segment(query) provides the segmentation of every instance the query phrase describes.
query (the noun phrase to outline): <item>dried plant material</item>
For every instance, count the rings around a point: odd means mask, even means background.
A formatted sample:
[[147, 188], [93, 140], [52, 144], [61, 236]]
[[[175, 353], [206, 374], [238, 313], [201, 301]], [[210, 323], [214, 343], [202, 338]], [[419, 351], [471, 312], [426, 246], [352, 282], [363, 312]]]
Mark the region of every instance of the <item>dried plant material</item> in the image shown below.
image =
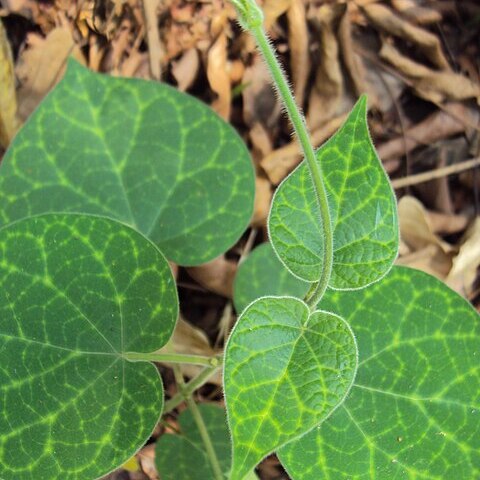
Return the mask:
[[[277, 185], [299, 164], [302, 159], [302, 154], [299, 146], [296, 140], [272, 152], [259, 163], [266, 173], [270, 181], [273, 185]], [[347, 115], [342, 115], [331, 120], [324, 126], [312, 132], [311, 137], [313, 145], [319, 146], [339, 128], [345, 119]]]
[[404, 135], [394, 138], [378, 146], [377, 149], [379, 155], [382, 160], [386, 160], [402, 156], [412, 151], [417, 147], [432, 144], [438, 141], [460, 133], [465, 130], [465, 123], [474, 125], [480, 120], [480, 116], [479, 112], [461, 103], [454, 103], [453, 102], [444, 106], [445, 110], [440, 110], [430, 115], [424, 120], [410, 128], [406, 131]]
[[280, 103], [271, 83], [270, 74], [265, 64], [259, 56], [255, 56], [252, 66], [246, 67], [243, 78], [242, 83], [245, 87], [242, 92], [243, 102], [243, 118], [247, 126], [252, 127], [255, 123], [259, 122], [271, 131], [275, 132], [278, 127], [281, 110]]
[[448, 214], [432, 211], [428, 211], [427, 213], [430, 225], [433, 233], [452, 234], [462, 232], [467, 226], [469, 221], [468, 217], [464, 215]]
[[256, 181], [256, 190], [255, 197], [254, 212], [251, 224], [255, 227], [265, 227], [270, 208], [270, 206], [273, 194], [270, 182], [265, 178], [257, 176]]
[[249, 134], [250, 139], [252, 143], [252, 156], [255, 163], [259, 163], [259, 161], [272, 152], [273, 148], [271, 139], [269, 133], [266, 129], [260, 122], [256, 122], [251, 128]]
[[18, 91], [18, 117], [23, 121], [30, 115], [42, 99], [61, 77], [64, 71], [68, 57], [72, 56], [81, 62], [85, 63], [83, 56], [79, 48], [74, 42], [71, 32], [68, 27], [57, 27], [48, 34], [46, 38], [31, 34], [28, 38], [29, 47], [23, 53], [17, 67], [17, 72], [21, 85]]
[[211, 89], [217, 94], [217, 98], [212, 103], [212, 108], [223, 118], [228, 121], [230, 117], [231, 101], [231, 89], [230, 78], [227, 66], [228, 53], [227, 52], [227, 37], [224, 29], [226, 24], [227, 17], [223, 15], [212, 20], [212, 32], [219, 31], [215, 41], [208, 52], [207, 59], [207, 76]]
[[480, 218], [477, 217], [466, 233], [459, 250], [458, 254], [453, 261], [453, 266], [445, 282], [452, 288], [464, 295], [468, 295], [472, 293], [475, 280], [477, 276], [477, 271], [480, 265]]
[[316, 11], [316, 15], [312, 19], [317, 28], [320, 41], [320, 62], [316, 70], [314, 86], [309, 101], [309, 106], [307, 118], [307, 123], [312, 130], [320, 127], [333, 117], [337, 112], [341, 99], [343, 93], [344, 85], [343, 75], [341, 69], [339, 54], [339, 46], [337, 38], [337, 31], [340, 19], [346, 13], [346, 8], [345, 4], [327, 4], [319, 7]]
[[160, 81], [162, 74], [162, 61], [165, 55], [164, 48], [161, 41], [158, 28], [157, 11], [161, 0], [143, 0], [143, 4], [145, 19], [147, 37], [148, 47], [148, 51], [150, 62], [150, 67], [152, 78]]
[[462, 100], [470, 98], [476, 98], [480, 103], [480, 85], [476, 84], [464, 76], [450, 71], [436, 71], [414, 61], [403, 55], [391, 44], [384, 42], [380, 51], [380, 57], [387, 61], [395, 67], [402, 73], [410, 78], [417, 93], [422, 97], [435, 103], [439, 103], [445, 100]]
[[351, 20], [349, 12], [351, 4], [347, 4], [347, 11], [341, 18], [338, 33], [338, 38], [342, 59], [351, 81], [356, 95], [358, 96], [368, 91], [369, 93], [369, 103], [372, 105], [377, 105], [378, 101], [376, 98], [375, 92], [370, 89], [366, 80], [366, 73], [362, 62], [354, 50], [352, 38]]
[[159, 479], [159, 475], [156, 468], [155, 461], [155, 449], [156, 445], [155, 443], [151, 443], [140, 450], [137, 455], [138, 460], [141, 466], [142, 471], [147, 475], [150, 480], [155, 480]]
[[431, 33], [404, 20], [389, 8], [380, 4], [377, 3], [364, 6], [362, 10], [368, 19], [375, 27], [412, 43], [417, 46], [432, 63], [434, 65], [443, 70], [450, 70], [449, 64], [442, 50], [438, 37]]
[[426, 25], [439, 22], [443, 19], [441, 13], [434, 9], [419, 5], [417, 0], [391, 0], [392, 6], [410, 21], [422, 25]]
[[285, 14], [289, 8], [293, 0], [264, 0], [262, 8], [264, 15], [264, 28], [268, 31], [281, 15]]
[[226, 259], [224, 255], [223, 255], [211, 261], [201, 265], [193, 267], [189, 267], [186, 269], [189, 275], [201, 285], [207, 289], [218, 294], [231, 299], [233, 292], [233, 281], [236, 271], [236, 264], [232, 261]]
[[398, 208], [401, 238], [405, 246], [408, 247], [410, 253], [398, 259], [396, 264], [406, 265], [423, 270], [440, 278], [444, 279], [452, 267], [452, 256], [454, 249], [450, 244], [441, 240], [433, 231], [427, 211], [424, 207], [416, 198], [409, 196], [405, 196], [399, 201]]
[[2, 92], [0, 96], [0, 146], [6, 148], [13, 137], [18, 127], [17, 114], [17, 105], [15, 87], [14, 69], [12, 55], [10, 45], [2, 22], [0, 19], [0, 91]]
[[309, 59], [309, 38], [306, 20], [306, 14], [303, 0], [291, 0], [291, 4], [287, 12], [288, 24], [288, 39], [290, 50], [290, 61], [293, 84], [293, 89], [297, 104], [302, 108], [305, 98], [305, 90], [308, 78], [310, 68]]
[[172, 74], [177, 82], [177, 86], [180, 91], [186, 91], [191, 87], [197, 77], [200, 64], [200, 61], [198, 51], [194, 48], [190, 48], [184, 52], [182, 56], [177, 60], [172, 62]]

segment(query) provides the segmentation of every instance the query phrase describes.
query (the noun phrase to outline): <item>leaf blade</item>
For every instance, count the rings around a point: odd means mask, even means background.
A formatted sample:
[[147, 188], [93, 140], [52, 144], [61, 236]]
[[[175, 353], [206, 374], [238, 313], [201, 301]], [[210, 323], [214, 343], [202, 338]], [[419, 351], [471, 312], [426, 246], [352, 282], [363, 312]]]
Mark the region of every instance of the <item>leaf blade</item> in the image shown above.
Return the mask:
[[[366, 97], [361, 97], [341, 129], [316, 152], [317, 158], [329, 198], [331, 220], [334, 233], [334, 260], [330, 287], [337, 289], [348, 289], [361, 288], [381, 278], [391, 267], [398, 251], [398, 223], [395, 197], [387, 177], [372, 145], [366, 120]], [[323, 232], [320, 213], [306, 163], [302, 162], [278, 187], [273, 200], [268, 223], [270, 236], [273, 247], [280, 259], [293, 274], [306, 281], [317, 282], [324, 255]]]
[[475, 478], [480, 471], [480, 424], [475, 416], [480, 406], [480, 369], [477, 357], [480, 346], [480, 325], [478, 315], [466, 301], [436, 279], [424, 273], [403, 267], [394, 267], [385, 279], [364, 291], [330, 293], [325, 296], [322, 308], [337, 308], [351, 324], [359, 342], [360, 362], [356, 379], [348, 399], [320, 428], [284, 447], [279, 453], [282, 462], [293, 478], [307, 480], [333, 476], [339, 479], [423, 478], [428, 479], [452, 478], [465, 479]]

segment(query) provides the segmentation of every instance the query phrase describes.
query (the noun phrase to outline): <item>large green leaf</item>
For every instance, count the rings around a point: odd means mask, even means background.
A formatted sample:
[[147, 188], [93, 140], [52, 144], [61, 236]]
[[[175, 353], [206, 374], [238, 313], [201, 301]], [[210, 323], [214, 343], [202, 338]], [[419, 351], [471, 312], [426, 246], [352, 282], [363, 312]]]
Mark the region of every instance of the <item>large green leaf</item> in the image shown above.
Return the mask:
[[0, 477], [4, 480], [83, 480], [96, 478], [119, 466], [139, 449], [149, 437], [160, 415], [163, 403], [162, 383], [155, 365], [148, 363], [133, 363], [125, 359], [124, 352], [149, 352], [157, 350], [167, 342], [176, 322], [178, 306], [175, 284], [167, 261], [151, 242], [127, 226], [99, 217], [69, 214], [50, 214], [19, 221], [0, 230]]
[[[178, 418], [181, 435], [165, 434], [159, 440], [156, 447], [156, 464], [162, 480], [186, 480], [209, 479], [215, 478], [214, 473], [209, 461], [200, 433], [189, 408], [181, 413]], [[230, 438], [224, 409], [217, 405], [211, 404], [199, 404], [198, 407], [206, 426], [222, 470], [226, 479], [231, 465], [231, 449]]]
[[[334, 233], [334, 261], [330, 286], [337, 289], [349, 289], [360, 288], [377, 280], [387, 273], [396, 257], [398, 248], [398, 226], [395, 196], [370, 139], [366, 117], [366, 97], [362, 97], [352, 111], [342, 128], [326, 143], [316, 153], [328, 194], [332, 226]], [[303, 162], [279, 187], [273, 199], [269, 220], [270, 237], [275, 251], [293, 274], [307, 281], [318, 281], [323, 261], [324, 239], [319, 209], [307, 165]]]
[[310, 287], [309, 283], [299, 279], [291, 274], [279, 260], [272, 248], [270, 242], [266, 242], [253, 250], [245, 260], [241, 263], [235, 276], [234, 289], [234, 302], [236, 310], [240, 313], [253, 301], [262, 296], [273, 295], [277, 296], [286, 295], [303, 298]]
[[375, 480], [417, 479], [434, 480], [471, 480], [480, 478], [480, 317], [467, 302], [439, 281], [424, 273], [406, 268], [395, 267], [387, 277], [364, 291], [328, 293], [320, 306], [338, 312], [350, 322], [358, 341], [360, 360], [357, 376], [348, 398], [321, 427], [280, 450], [280, 459], [294, 480]]
[[248, 152], [242, 141], [232, 128], [201, 102], [164, 84], [134, 79], [114, 78], [93, 73], [71, 60], [65, 77], [44, 101], [18, 134], [4, 158], [0, 170], [0, 225], [39, 213], [62, 212], [93, 213], [122, 221], [145, 234], [172, 260], [183, 265], [193, 265], [208, 261], [226, 250], [237, 240], [247, 226], [253, 209], [254, 175]]
[[264, 457], [294, 438], [312, 429], [328, 416], [344, 399], [353, 381], [357, 365], [357, 352], [355, 340], [349, 327], [344, 320], [334, 314], [322, 311], [310, 312], [308, 306], [301, 300], [290, 297], [264, 297], [251, 304], [240, 317], [228, 341], [225, 354], [224, 389], [229, 422], [233, 443], [232, 480], [241, 480]]

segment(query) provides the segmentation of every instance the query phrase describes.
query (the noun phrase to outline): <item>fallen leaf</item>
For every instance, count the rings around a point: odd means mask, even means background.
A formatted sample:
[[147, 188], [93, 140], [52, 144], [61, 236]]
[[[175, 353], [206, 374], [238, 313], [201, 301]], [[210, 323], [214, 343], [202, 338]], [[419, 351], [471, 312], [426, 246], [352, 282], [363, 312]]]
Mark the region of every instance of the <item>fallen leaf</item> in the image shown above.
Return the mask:
[[340, 64], [339, 51], [339, 46], [337, 38], [337, 32], [340, 20], [346, 11], [346, 4], [321, 5], [315, 12], [315, 16], [311, 19], [316, 28], [320, 43], [320, 62], [316, 68], [314, 86], [309, 101], [309, 107], [307, 117], [307, 124], [312, 130], [318, 128], [324, 124], [335, 115], [340, 104], [344, 88], [344, 82]]
[[391, 0], [392, 6], [407, 19], [420, 25], [426, 25], [436, 23], [441, 21], [442, 17], [441, 13], [431, 8], [425, 6], [419, 5], [418, 1], [414, 0]]
[[365, 5], [362, 10], [370, 22], [377, 28], [412, 43], [417, 46], [432, 63], [440, 69], [450, 71], [451, 69], [447, 60], [442, 50], [441, 44], [437, 36], [419, 27], [412, 24], [399, 16], [389, 8], [378, 3], [369, 5]]
[[236, 271], [236, 264], [222, 255], [211, 261], [198, 266], [185, 268], [188, 274], [202, 286], [211, 291], [228, 298], [232, 298], [233, 292], [233, 281]]
[[475, 98], [480, 102], [480, 85], [473, 82], [463, 75], [449, 71], [436, 71], [429, 68], [424, 65], [414, 61], [403, 55], [392, 45], [388, 42], [384, 42], [380, 51], [380, 57], [394, 66], [402, 73], [410, 78], [417, 93], [422, 97], [435, 103], [439, 103], [445, 100], [462, 100], [470, 98]]
[[22, 122], [30, 115], [43, 98], [62, 76], [66, 65], [66, 60], [70, 55], [85, 65], [84, 58], [79, 48], [74, 42], [70, 29], [66, 27], [56, 27], [44, 38], [35, 34], [30, 34], [28, 38], [28, 47], [23, 52], [17, 65], [17, 72], [21, 85], [18, 91], [18, 114]]
[[477, 271], [480, 264], [480, 218], [477, 217], [465, 234], [457, 256], [453, 260], [453, 266], [446, 279], [446, 283], [455, 290], [464, 295], [470, 295], [473, 291], [474, 283], [477, 277]]
[[288, 24], [288, 40], [290, 51], [290, 60], [291, 72], [293, 83], [293, 89], [297, 104], [302, 108], [304, 103], [306, 86], [310, 69], [309, 54], [309, 38], [306, 20], [305, 6], [303, 0], [292, 0], [287, 12]]
[[160, 0], [142, 0], [145, 19], [147, 37], [149, 60], [150, 58], [150, 67], [152, 78], [160, 81], [162, 74], [162, 62], [165, 55], [165, 50], [159, 34], [158, 23], [158, 8], [160, 4]]
[[180, 91], [186, 91], [192, 86], [198, 74], [200, 63], [199, 54], [195, 47], [186, 50], [178, 60], [172, 62], [172, 74], [177, 82], [177, 86]]
[[270, 208], [270, 206], [273, 194], [272, 190], [271, 185], [268, 179], [262, 177], [257, 175], [256, 182], [256, 188], [254, 210], [253, 219], [252, 217], [251, 225], [255, 227], [265, 227]]
[[0, 19], [0, 90], [2, 93], [0, 96], [0, 146], [6, 148], [15, 134], [18, 127], [17, 112], [17, 105], [15, 89], [15, 82], [13, 60], [10, 45], [2, 22]]
[[264, 0], [262, 8], [264, 15], [264, 27], [268, 32], [272, 26], [277, 20], [281, 15], [285, 14], [290, 6], [292, 0]]

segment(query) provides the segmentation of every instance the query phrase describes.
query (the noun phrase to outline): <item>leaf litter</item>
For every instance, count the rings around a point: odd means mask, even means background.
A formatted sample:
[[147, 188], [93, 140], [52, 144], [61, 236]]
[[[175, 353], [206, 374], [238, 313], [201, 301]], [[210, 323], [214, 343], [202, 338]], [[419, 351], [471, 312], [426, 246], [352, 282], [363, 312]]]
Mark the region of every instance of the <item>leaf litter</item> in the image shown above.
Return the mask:
[[[371, 133], [389, 175], [397, 184], [402, 240], [398, 263], [414, 266], [436, 275], [480, 307], [480, 224], [478, 220], [480, 179], [479, 164], [471, 161], [480, 157], [480, 76], [479, 65], [480, 5], [474, 1], [453, 2], [409, 0], [374, 1], [262, 0], [267, 27], [291, 81], [299, 105], [305, 110], [314, 143], [320, 145], [337, 129], [360, 92], [369, 94]], [[5, 149], [17, 129], [61, 77], [68, 56], [72, 56], [95, 71], [165, 81], [200, 98], [225, 118], [230, 120], [249, 145], [257, 172], [255, 213], [252, 219], [253, 238], [248, 233], [224, 256], [197, 269], [176, 268], [184, 318], [173, 340], [178, 350], [210, 355], [217, 338], [223, 338], [235, 319], [231, 307], [231, 288], [238, 261], [245, 249], [266, 240], [266, 217], [274, 188], [301, 162], [301, 155], [269, 83], [268, 75], [249, 37], [236, 25], [234, 8], [223, 0], [119, 0], [70, 2], [66, 0], [39, 2], [32, 0], [5, 0], [0, 11], [0, 148]], [[150, 445], [137, 455], [141, 471], [115, 472], [110, 478], [157, 479]], [[273, 456], [258, 468], [263, 479], [286, 478]], [[216, 378], [198, 392], [200, 396], [222, 402]], [[423, 174], [422, 183], [414, 184], [414, 175]], [[160, 426], [153, 435], [159, 436], [166, 427]], [[165, 388], [172, 394], [173, 383]], [[184, 372], [187, 377], [196, 372]]]

